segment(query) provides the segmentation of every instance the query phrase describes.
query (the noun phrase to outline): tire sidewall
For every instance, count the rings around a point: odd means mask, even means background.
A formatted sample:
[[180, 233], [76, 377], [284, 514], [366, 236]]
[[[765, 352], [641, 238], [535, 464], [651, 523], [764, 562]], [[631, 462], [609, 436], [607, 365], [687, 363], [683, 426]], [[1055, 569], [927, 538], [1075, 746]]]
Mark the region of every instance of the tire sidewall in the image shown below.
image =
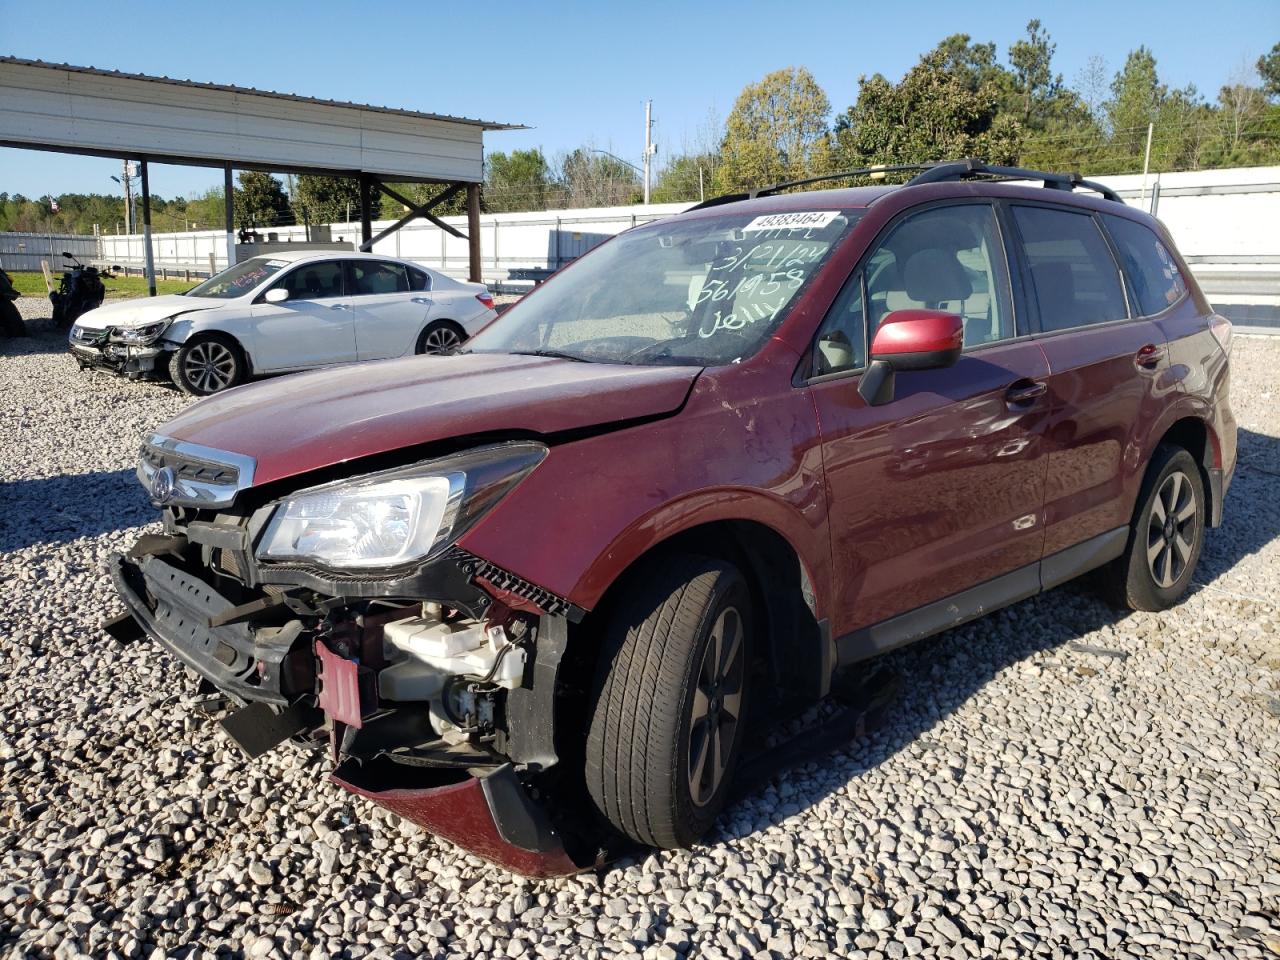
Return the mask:
[[[681, 695], [674, 769], [672, 773], [672, 794], [678, 842], [682, 846], [690, 846], [708, 831], [723, 808], [732, 788], [734, 772], [741, 753], [750, 707], [750, 685], [754, 623], [750, 594], [743, 576], [734, 568], [727, 567], [722, 570], [716, 585], [712, 601], [704, 612], [698, 628], [698, 639], [685, 666], [685, 682]], [[692, 705], [702, 663], [711, 635], [711, 630], [723, 609], [736, 606], [742, 619], [745, 666], [743, 683], [744, 691], [737, 729], [724, 775], [716, 791], [708, 802], [700, 807], [694, 803], [688, 774]]]
[[436, 320], [429, 323], [420, 333], [415, 348], [415, 355], [427, 355], [426, 342], [429, 335], [434, 331], [444, 328], [452, 329], [459, 338], [459, 345], [466, 342], [467, 336], [465, 330], [458, 324], [450, 320]]
[[[1181, 447], [1160, 447], [1159, 468], [1151, 471], [1143, 488], [1143, 498], [1131, 529], [1126, 588], [1127, 598], [1132, 607], [1149, 611], [1163, 610], [1177, 603], [1189, 588], [1201, 554], [1205, 538], [1206, 504], [1204, 483], [1199, 466], [1192, 455]], [[1146, 555], [1147, 533], [1154, 502], [1166, 479], [1175, 472], [1182, 472], [1191, 483], [1196, 502], [1195, 533], [1190, 557], [1182, 574], [1171, 587], [1161, 587], [1151, 574]]]

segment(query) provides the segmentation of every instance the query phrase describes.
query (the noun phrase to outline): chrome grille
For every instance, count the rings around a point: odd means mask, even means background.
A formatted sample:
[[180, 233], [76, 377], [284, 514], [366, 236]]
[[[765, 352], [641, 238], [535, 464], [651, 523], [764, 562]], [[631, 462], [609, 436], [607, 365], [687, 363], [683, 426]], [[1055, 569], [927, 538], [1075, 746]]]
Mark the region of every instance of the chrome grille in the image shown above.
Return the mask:
[[[152, 502], [158, 505], [180, 505], [201, 508], [229, 507], [238, 492], [251, 486], [256, 462], [252, 457], [205, 447], [153, 434], [142, 445], [137, 475], [139, 480], [152, 496]], [[165, 467], [173, 475], [157, 490], [156, 476]]]

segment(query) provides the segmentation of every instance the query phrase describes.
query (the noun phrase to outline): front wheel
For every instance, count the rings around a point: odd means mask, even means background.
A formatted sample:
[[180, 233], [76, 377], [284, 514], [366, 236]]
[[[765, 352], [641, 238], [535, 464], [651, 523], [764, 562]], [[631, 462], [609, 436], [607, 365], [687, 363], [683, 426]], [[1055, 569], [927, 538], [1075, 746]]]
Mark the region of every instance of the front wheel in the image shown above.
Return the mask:
[[218, 336], [206, 336], [200, 339], [186, 343], [172, 354], [169, 365], [170, 376], [176, 386], [192, 396], [206, 396], [232, 387], [243, 381], [247, 366], [243, 353], [235, 342], [228, 337]]
[[442, 355], [451, 354], [459, 348], [466, 339], [466, 333], [460, 326], [450, 320], [440, 320], [432, 323], [423, 330], [418, 339], [415, 350], [415, 354]]
[[1157, 611], [1169, 608], [1181, 599], [1189, 587], [1204, 543], [1206, 510], [1205, 489], [1199, 467], [1190, 453], [1181, 447], [1161, 444], [1155, 452], [1140, 494], [1125, 553], [1117, 559], [1110, 571], [1115, 599], [1132, 610]]
[[753, 622], [751, 598], [742, 574], [733, 565], [706, 556], [681, 556], [650, 565], [631, 581], [631, 593], [620, 602], [605, 630], [605, 641], [592, 690], [585, 769], [588, 791], [599, 813], [617, 830], [639, 843], [664, 848], [688, 847], [708, 830], [726, 801], [743, 738], [748, 696], [748, 670]]

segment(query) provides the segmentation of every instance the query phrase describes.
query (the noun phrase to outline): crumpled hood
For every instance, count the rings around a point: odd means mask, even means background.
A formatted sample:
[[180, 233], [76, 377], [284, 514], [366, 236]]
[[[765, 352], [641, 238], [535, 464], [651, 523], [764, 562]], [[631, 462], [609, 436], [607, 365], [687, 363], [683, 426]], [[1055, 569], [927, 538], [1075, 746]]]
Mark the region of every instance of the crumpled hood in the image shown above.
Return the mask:
[[353, 364], [251, 384], [199, 402], [154, 432], [167, 437], [256, 458], [255, 486], [346, 461], [458, 436], [510, 431], [546, 434], [671, 413], [681, 407], [701, 368], [685, 366], [633, 366], [503, 354], [464, 354], [453, 356], [417, 356], [373, 363]]
[[211, 309], [226, 305], [228, 301], [208, 298], [195, 298], [177, 294], [172, 294], [151, 298], [141, 298], [108, 302], [97, 308], [80, 315], [75, 324], [83, 328], [100, 330], [109, 327], [133, 328], [169, 318], [179, 313]]

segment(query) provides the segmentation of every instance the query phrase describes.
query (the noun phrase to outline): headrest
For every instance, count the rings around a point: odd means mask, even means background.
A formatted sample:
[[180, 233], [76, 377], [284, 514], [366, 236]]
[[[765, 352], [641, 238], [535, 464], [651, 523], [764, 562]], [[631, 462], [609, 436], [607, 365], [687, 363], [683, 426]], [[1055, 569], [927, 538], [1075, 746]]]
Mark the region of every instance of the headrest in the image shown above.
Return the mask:
[[928, 303], [946, 302], [967, 299], [972, 293], [972, 285], [967, 273], [952, 251], [935, 248], [928, 248], [914, 253], [908, 258], [903, 268], [903, 279], [905, 291], [911, 300]]

